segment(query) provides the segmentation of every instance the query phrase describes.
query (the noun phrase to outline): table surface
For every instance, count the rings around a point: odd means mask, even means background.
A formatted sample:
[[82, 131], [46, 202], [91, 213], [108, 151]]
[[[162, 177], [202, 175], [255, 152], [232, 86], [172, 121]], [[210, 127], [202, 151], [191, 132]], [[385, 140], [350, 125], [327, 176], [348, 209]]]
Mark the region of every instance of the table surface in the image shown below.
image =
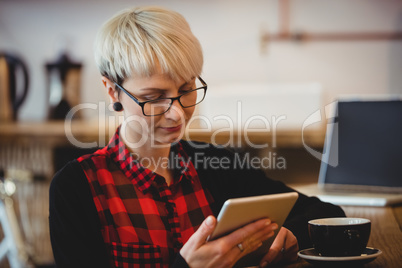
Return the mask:
[[[348, 217], [357, 217], [370, 219], [372, 223], [371, 235], [368, 243], [368, 247], [376, 248], [381, 250], [382, 254], [373, 261], [362, 266], [366, 268], [398, 268], [402, 267], [402, 206], [386, 207], [372, 207], [350, 206], [342, 206], [345, 212]], [[276, 266], [279, 267], [294, 268], [307, 267], [314, 267], [313, 265], [304, 260], [299, 258], [297, 262], [287, 265]]]

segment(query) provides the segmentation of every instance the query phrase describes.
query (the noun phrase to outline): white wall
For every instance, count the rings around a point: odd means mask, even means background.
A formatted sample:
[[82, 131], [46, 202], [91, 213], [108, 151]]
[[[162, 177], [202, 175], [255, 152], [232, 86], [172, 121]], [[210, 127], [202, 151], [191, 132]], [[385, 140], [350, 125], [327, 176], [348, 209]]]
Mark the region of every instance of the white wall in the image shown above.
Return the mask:
[[[135, 5], [152, 4], [162, 5], [176, 10], [183, 14], [200, 40], [204, 50], [205, 61], [203, 78], [208, 82], [211, 91], [217, 85], [240, 83], [297, 83], [320, 82], [325, 90], [325, 104], [342, 94], [367, 94], [402, 93], [402, 41], [340, 42], [311, 42], [303, 43], [283, 42], [269, 43], [265, 52], [260, 49], [260, 33], [263, 28], [273, 33], [278, 30], [278, 0], [204, 0], [144, 1], [134, 0], [130, 1], [30, 0], [0, 0], [0, 50], [19, 53], [26, 61], [30, 70], [31, 82], [29, 95], [20, 112], [20, 120], [44, 120], [46, 113], [46, 79], [44, 64], [56, 58], [62, 40], [67, 40], [74, 59], [81, 61], [85, 65], [82, 78], [83, 102], [95, 102], [106, 99], [93, 58], [92, 45], [97, 30], [104, 21], [121, 9]], [[291, 0], [291, 29], [313, 32], [333, 32], [402, 31], [402, 0]]]

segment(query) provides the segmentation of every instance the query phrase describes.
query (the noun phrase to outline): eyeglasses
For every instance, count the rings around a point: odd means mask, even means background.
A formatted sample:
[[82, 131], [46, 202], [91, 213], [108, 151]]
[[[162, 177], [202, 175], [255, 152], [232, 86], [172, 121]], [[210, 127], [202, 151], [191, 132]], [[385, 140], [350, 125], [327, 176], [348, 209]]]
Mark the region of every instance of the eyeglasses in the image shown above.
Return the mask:
[[176, 97], [170, 98], [162, 98], [141, 102], [133, 95], [121, 86], [115, 82], [114, 84], [131, 98], [135, 102], [142, 108], [142, 111], [145, 116], [155, 116], [163, 114], [167, 112], [171, 107], [174, 101], [177, 100], [183, 108], [187, 108], [192, 107], [198, 104], [204, 100], [206, 93], [207, 89], [207, 85], [203, 79], [198, 76], [199, 81], [201, 82], [202, 86], [192, 90], [190, 90]]

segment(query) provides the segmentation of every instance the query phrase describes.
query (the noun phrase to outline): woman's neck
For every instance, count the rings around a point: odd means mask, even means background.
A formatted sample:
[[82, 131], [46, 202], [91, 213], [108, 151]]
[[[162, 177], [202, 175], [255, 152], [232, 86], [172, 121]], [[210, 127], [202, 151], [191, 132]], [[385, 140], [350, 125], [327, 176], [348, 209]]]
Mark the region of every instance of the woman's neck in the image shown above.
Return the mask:
[[170, 144], [156, 145], [151, 142], [147, 142], [139, 147], [132, 148], [128, 145], [131, 144], [127, 142], [123, 136], [122, 139], [125, 144], [127, 148], [134, 156], [143, 166], [164, 177], [168, 185], [172, 184], [173, 178], [173, 170], [169, 168], [169, 157], [171, 148]]

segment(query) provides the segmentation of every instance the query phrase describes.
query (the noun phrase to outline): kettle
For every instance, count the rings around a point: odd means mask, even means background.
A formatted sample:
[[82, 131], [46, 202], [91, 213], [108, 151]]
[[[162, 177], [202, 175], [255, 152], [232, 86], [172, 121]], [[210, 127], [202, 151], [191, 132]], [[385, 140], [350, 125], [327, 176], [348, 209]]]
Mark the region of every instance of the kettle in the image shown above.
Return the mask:
[[21, 59], [14, 55], [2, 52], [0, 52], [0, 121], [12, 121], [18, 119], [18, 111], [21, 106], [26, 98], [28, 92], [29, 80], [28, 72], [27, 68], [25, 64]]
[[[53, 120], [64, 119], [72, 107], [77, 106], [80, 102], [80, 90], [81, 72], [82, 64], [71, 60], [67, 52], [62, 52], [55, 62], [51, 62], [46, 64], [47, 75], [48, 79], [49, 110], [48, 119]], [[79, 112], [74, 114], [76, 118], [80, 116]]]

